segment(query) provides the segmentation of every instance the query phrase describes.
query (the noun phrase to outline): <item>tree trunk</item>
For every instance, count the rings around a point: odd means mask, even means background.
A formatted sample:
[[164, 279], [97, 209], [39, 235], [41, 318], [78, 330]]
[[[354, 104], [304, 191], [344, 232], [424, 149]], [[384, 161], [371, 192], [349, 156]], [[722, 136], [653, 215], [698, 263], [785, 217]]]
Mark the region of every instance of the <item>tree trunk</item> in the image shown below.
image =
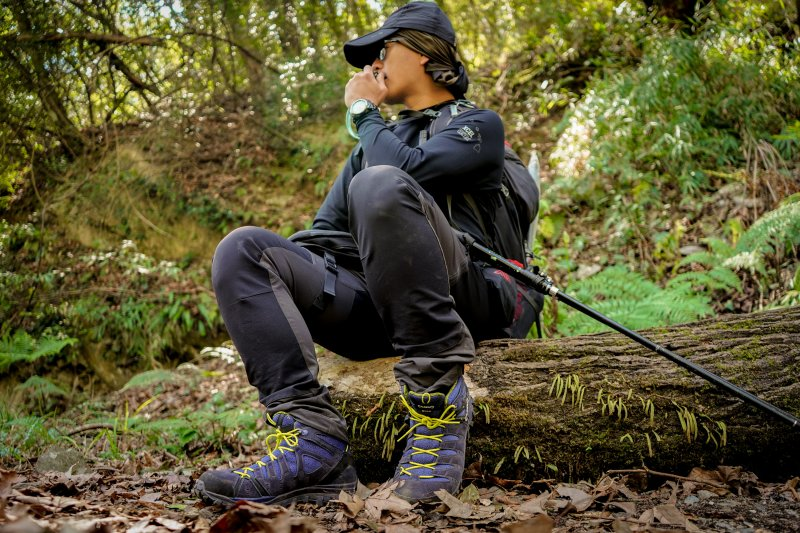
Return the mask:
[[[468, 449], [468, 463], [482, 458], [482, 473], [523, 480], [555, 476], [571, 480], [593, 478], [609, 469], [645, 467], [683, 474], [695, 466], [740, 465], [767, 479], [786, 478], [800, 474], [800, 431], [752, 406], [621, 335], [608, 333], [560, 339], [491, 341], [481, 345], [474, 363], [466, 371], [476, 408]], [[721, 318], [642, 332], [647, 337], [792, 414], [800, 415], [800, 306], [745, 315], [728, 315]], [[393, 443], [405, 430], [391, 370], [395, 358], [356, 363], [328, 353], [320, 358], [322, 382], [328, 385], [348, 421], [360, 472], [379, 479], [390, 475], [392, 463], [384, 459], [403, 447]]]

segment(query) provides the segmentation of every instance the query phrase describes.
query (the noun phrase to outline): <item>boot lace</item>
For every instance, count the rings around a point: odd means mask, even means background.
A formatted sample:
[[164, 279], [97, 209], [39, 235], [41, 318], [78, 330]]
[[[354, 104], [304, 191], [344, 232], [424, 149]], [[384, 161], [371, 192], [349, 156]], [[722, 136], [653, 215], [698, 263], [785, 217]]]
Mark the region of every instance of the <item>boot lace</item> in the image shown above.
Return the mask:
[[[440, 447], [427, 449], [414, 446], [412, 442], [423, 439], [433, 440], [441, 443], [445, 435], [444, 431], [437, 434], [419, 433], [415, 430], [425, 428], [433, 430], [451, 425], [456, 425], [462, 422], [456, 418], [456, 406], [451, 404], [446, 407], [440, 417], [432, 417], [419, 413], [410, 405], [405, 396], [401, 396], [401, 401], [409, 411], [410, 419], [415, 422], [406, 433], [401, 436], [399, 441], [410, 435], [412, 451], [406, 464], [400, 466], [401, 473], [411, 476], [417, 475], [421, 479], [433, 478], [436, 476], [419, 474], [411, 471], [418, 469], [428, 469], [432, 471], [436, 466], [438, 462]], [[435, 458], [433, 462], [425, 463], [414, 461], [413, 457], [418, 454], [429, 454]], [[430, 394], [425, 392], [422, 396], [422, 402], [429, 401]]]
[[[301, 431], [300, 429], [294, 429], [287, 431], [282, 430], [269, 414], [267, 414], [267, 422], [274, 427], [275, 431], [266, 437], [265, 442], [267, 449], [267, 456], [271, 460], [276, 460], [278, 451], [282, 453], [295, 450], [299, 442], [298, 437]], [[266, 461], [258, 460], [255, 464], [238, 470], [233, 470], [233, 472], [243, 478], [251, 478], [250, 473], [255, 472], [255, 468], [262, 468], [267, 466]]]

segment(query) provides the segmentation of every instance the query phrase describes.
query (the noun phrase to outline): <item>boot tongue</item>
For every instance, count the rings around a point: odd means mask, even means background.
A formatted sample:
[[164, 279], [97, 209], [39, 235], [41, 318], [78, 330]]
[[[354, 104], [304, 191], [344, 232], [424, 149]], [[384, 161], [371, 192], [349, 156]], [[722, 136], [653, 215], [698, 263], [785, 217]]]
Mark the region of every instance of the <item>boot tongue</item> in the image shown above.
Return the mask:
[[287, 413], [283, 412], [279, 412], [272, 416], [272, 420], [275, 422], [275, 426], [282, 431], [287, 432], [295, 429], [295, 420], [292, 416]]
[[414, 410], [421, 415], [433, 418], [437, 418], [442, 415], [446, 407], [446, 402], [445, 395], [441, 393], [417, 393], [409, 391], [407, 395], [407, 401]]

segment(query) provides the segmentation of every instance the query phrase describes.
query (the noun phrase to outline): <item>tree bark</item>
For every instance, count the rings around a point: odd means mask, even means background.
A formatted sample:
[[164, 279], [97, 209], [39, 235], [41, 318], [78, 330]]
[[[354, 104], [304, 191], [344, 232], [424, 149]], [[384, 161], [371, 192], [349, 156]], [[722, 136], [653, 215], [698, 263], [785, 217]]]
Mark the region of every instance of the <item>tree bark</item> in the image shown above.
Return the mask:
[[[559, 339], [491, 341], [480, 345], [476, 359], [465, 372], [476, 407], [468, 449], [468, 462], [482, 460], [482, 473], [523, 480], [551, 477], [576, 480], [594, 478], [610, 469], [647, 467], [656, 470], [685, 474], [694, 466], [712, 467], [721, 464], [743, 466], [767, 480], [800, 476], [800, 430], [752, 406], [621, 335], [608, 333]], [[728, 315], [712, 320], [645, 331], [644, 336], [796, 416], [800, 414], [800, 306], [745, 315]], [[395, 358], [356, 363], [328, 353], [320, 356], [321, 381], [331, 388], [332, 394], [348, 420], [360, 472], [369, 472], [377, 479], [390, 475], [393, 462], [386, 460], [403, 429], [404, 415], [399, 408], [391, 368]]]

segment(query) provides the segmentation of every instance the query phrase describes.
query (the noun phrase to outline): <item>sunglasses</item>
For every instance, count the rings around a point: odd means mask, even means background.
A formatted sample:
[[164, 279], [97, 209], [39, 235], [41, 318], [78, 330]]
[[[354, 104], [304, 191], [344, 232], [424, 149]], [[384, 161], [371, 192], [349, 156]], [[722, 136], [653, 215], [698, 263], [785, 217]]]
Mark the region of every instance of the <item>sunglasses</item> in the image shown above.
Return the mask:
[[387, 50], [386, 45], [390, 43], [401, 43], [403, 42], [399, 39], [388, 39], [384, 41], [384, 46], [380, 51], [378, 57], [379, 61], [384, 61], [386, 57]]

